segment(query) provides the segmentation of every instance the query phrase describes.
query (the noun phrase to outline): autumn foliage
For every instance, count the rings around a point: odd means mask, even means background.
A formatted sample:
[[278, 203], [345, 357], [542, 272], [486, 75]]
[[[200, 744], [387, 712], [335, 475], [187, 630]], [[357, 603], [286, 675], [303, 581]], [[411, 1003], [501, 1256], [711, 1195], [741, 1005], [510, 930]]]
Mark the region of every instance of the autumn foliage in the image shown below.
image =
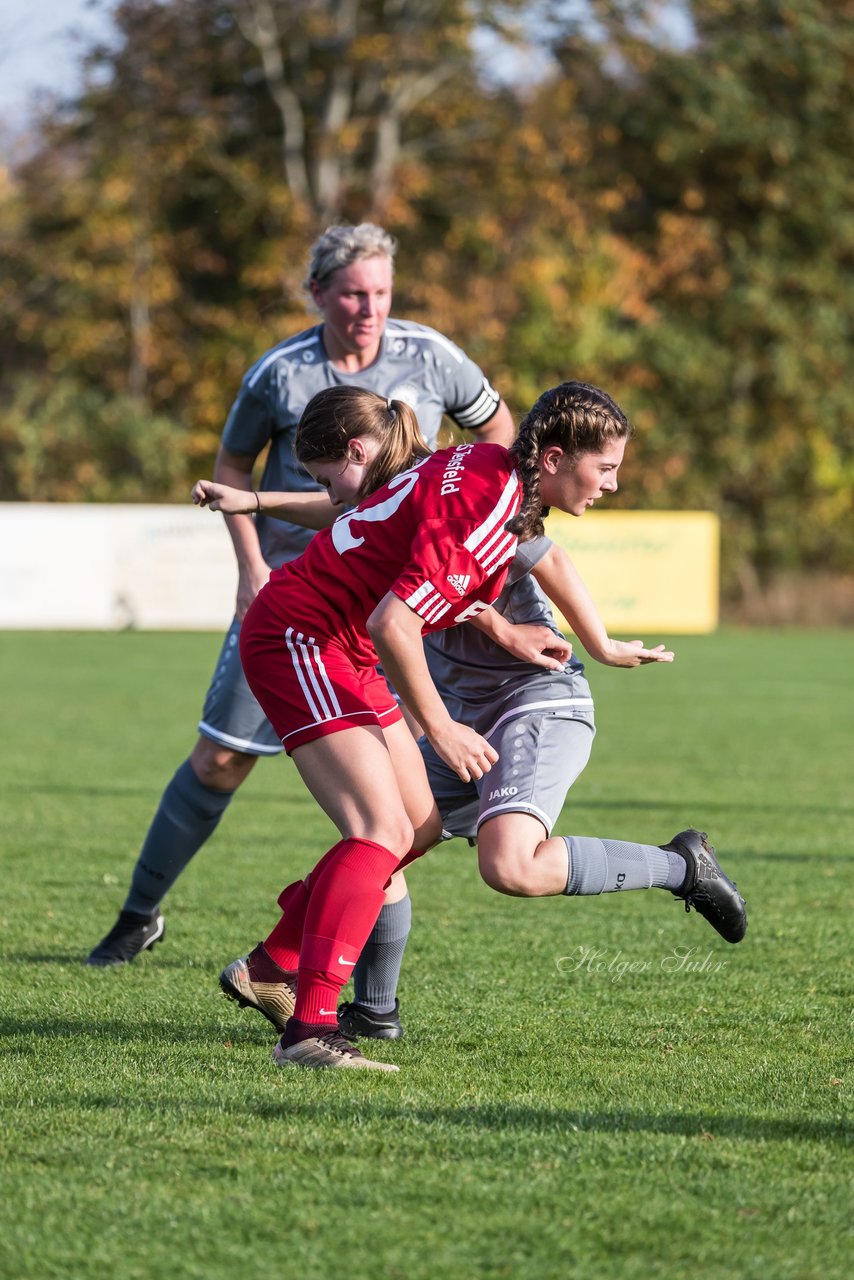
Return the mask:
[[[570, 376], [595, 381], [616, 395], [638, 427], [618, 504], [713, 509], [722, 516], [726, 592], [747, 597], [788, 573], [843, 574], [854, 554], [854, 433], [851, 420], [854, 5], [846, 0], [696, 0], [678, 42], [657, 21], [661, 4], [594, 0], [579, 19], [579, 7], [430, 0], [162, 0], [126, 0], [115, 7], [115, 40], [88, 53], [84, 90], [42, 113], [29, 147], [3, 176], [0, 188], [0, 404], [0, 500], [182, 500], [192, 479], [210, 468], [224, 418], [246, 368], [262, 351], [308, 321], [301, 286], [307, 244], [329, 221], [375, 219], [400, 238], [395, 311], [447, 331], [482, 364], [517, 414], [547, 385]], [[512, 76], [474, 52], [485, 30], [539, 40], [538, 76]]]

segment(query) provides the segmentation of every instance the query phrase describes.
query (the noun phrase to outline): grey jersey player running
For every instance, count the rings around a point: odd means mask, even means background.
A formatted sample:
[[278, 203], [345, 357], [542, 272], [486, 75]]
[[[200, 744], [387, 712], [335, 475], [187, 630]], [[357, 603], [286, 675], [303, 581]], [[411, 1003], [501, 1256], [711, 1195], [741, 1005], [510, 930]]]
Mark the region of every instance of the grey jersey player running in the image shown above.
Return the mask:
[[[252, 495], [255, 459], [270, 445], [259, 490], [317, 491], [318, 487], [294, 458], [293, 437], [304, 407], [317, 392], [336, 385], [355, 385], [407, 403], [416, 411], [424, 437], [434, 447], [443, 414], [484, 441], [509, 445], [515, 432], [511, 413], [475, 363], [447, 337], [424, 325], [390, 318], [395, 241], [378, 226], [367, 224], [331, 227], [313, 243], [306, 285], [322, 321], [269, 350], [246, 374], [225, 426], [215, 469], [215, 479]], [[299, 556], [312, 535], [303, 525], [267, 519], [254, 495], [250, 513], [226, 517], [239, 568], [235, 617], [225, 639], [204, 703], [197, 742], [165, 789], [134, 868], [128, 893], [115, 925], [89, 955], [87, 963], [100, 966], [125, 963], [164, 937], [165, 925], [159, 905], [187, 864], [213, 833], [237, 789], [245, 781], [259, 756], [277, 755], [283, 748], [244, 680], [238, 649], [239, 628], [246, 611], [274, 568]]]
[[[565, 644], [543, 592], [557, 605], [590, 656], [607, 665], [626, 667], [673, 660], [662, 644], [647, 650], [640, 641], [623, 642], [611, 639], [584, 584], [565, 553], [542, 534], [521, 543], [504, 589], [496, 602], [490, 632], [466, 624], [424, 638], [430, 674], [450, 715], [485, 736], [499, 757], [481, 779], [463, 782], [424, 739], [420, 743], [430, 783], [447, 835], [476, 838], [481, 876], [496, 890], [516, 896], [579, 895], [656, 888], [668, 890], [697, 909], [728, 942], [739, 942], [747, 929], [744, 902], [721, 869], [704, 833], [689, 827], [662, 846], [590, 836], [551, 836], [569, 789], [588, 762], [594, 734], [593, 702], [582, 664], [572, 654], [559, 670], [548, 670], [512, 653], [511, 633], [521, 627], [548, 628], [555, 636], [555, 653]], [[340, 1028], [350, 1037], [398, 1038], [402, 1034], [396, 988], [411, 917], [410, 903], [398, 873], [354, 972], [355, 1000], [339, 1007]], [[260, 948], [227, 966], [220, 980], [225, 993], [255, 1008], [282, 1030], [293, 1000], [292, 981], [276, 971]], [[602, 495], [616, 490], [624, 439], [603, 449], [578, 450], [573, 460], [574, 502], [565, 509], [578, 517]], [[342, 469], [336, 470], [329, 494], [340, 503], [352, 501], [365, 471], [366, 437], [341, 440]], [[564, 430], [573, 383], [545, 392], [530, 413], [539, 418], [539, 435], [546, 439]], [[300, 495], [267, 493], [262, 501], [280, 515], [329, 524], [335, 512], [316, 498], [300, 507]], [[194, 500], [215, 509], [238, 510], [247, 502], [243, 494], [203, 480], [194, 491]]]

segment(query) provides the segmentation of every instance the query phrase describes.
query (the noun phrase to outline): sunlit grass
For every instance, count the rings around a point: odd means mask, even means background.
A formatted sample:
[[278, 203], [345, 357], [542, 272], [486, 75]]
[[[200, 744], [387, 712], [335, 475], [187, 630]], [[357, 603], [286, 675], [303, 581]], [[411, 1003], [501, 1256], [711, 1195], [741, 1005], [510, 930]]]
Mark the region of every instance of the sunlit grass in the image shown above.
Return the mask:
[[194, 721], [220, 638], [214, 636], [0, 634], [2, 669], [2, 1139], [0, 1275], [16, 1280], [248, 1276], [487, 1277], [840, 1278], [850, 1272], [850, 927], [854, 802], [851, 792], [851, 638], [843, 633], [730, 633], [677, 641], [674, 668], [618, 672], [591, 667], [599, 729], [592, 762], [572, 793], [558, 831], [662, 841], [688, 823], [706, 828], [749, 901], [749, 937], [732, 948], [666, 893], [525, 902], [496, 896], [478, 880], [472, 852], [458, 840], [410, 872], [415, 922], [400, 993], [407, 1038], [376, 1049], [402, 1067], [399, 1075], [279, 1072], [270, 1064], [271, 1028], [219, 996], [218, 969], [269, 931], [277, 892], [332, 842], [332, 833], [284, 761], [262, 761], [216, 835], [167, 900], [167, 941], [129, 968], [100, 972], [81, 963], [121, 905], [130, 868], [163, 786], [194, 740]]

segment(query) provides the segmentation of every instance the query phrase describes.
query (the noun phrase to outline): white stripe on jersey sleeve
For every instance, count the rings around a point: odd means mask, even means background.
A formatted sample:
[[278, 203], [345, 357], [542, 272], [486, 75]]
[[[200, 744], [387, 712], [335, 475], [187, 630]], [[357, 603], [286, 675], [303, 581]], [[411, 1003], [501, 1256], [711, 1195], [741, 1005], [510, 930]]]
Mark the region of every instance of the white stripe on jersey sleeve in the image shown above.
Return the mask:
[[594, 702], [592, 698], [575, 698], [569, 697], [538, 701], [527, 704], [521, 704], [504, 713], [484, 731], [482, 736], [489, 740], [506, 721], [515, 718], [524, 716], [539, 710], [553, 710], [572, 706], [577, 707], [594, 707]]
[[508, 538], [512, 538], [514, 535], [507, 533], [503, 526], [499, 525], [494, 531], [489, 539], [481, 547], [478, 553], [478, 560], [485, 568], [497, 552], [497, 549], [503, 548]]
[[282, 343], [262, 358], [251, 372], [247, 381], [248, 386], [253, 387], [268, 367], [272, 363], [285, 356], [290, 356], [312, 345], [317, 345], [318, 341], [317, 333], [301, 341], [294, 341]]
[[422, 617], [428, 622], [435, 622], [446, 613], [451, 606], [435, 588], [431, 582], [426, 581], [406, 598], [405, 603], [417, 614]]
[[431, 582], [425, 582], [406, 598], [405, 603], [416, 612], [418, 607], [430, 593], [435, 590]]
[[493, 550], [491, 554], [482, 560], [482, 565], [485, 571], [492, 573], [503, 564], [515, 557], [518, 543], [515, 535], [505, 533], [503, 537]]
[[[498, 502], [488, 517], [465, 541], [464, 546], [487, 573], [491, 573], [515, 556], [517, 541], [516, 536], [506, 532], [503, 526], [515, 513], [521, 502], [518, 479], [514, 472], [509, 478]], [[411, 593], [404, 601], [411, 609], [428, 622], [435, 623], [452, 607], [430, 581], [425, 581]]]
[[450, 609], [450, 605], [438, 592], [433, 596], [428, 599], [418, 612], [423, 616], [428, 623], [435, 623]]
[[457, 363], [462, 364], [464, 359], [464, 355], [457, 346], [437, 331], [425, 326], [417, 329], [397, 328], [387, 327], [386, 334], [391, 341], [399, 337], [414, 338], [421, 341], [430, 341], [443, 348], [452, 356]]
[[498, 502], [484, 522], [468, 536], [464, 544], [465, 548], [470, 551], [481, 564], [483, 554], [488, 551], [497, 531], [503, 531], [503, 525], [517, 512], [520, 500], [518, 492], [519, 481], [515, 471], [509, 478]]

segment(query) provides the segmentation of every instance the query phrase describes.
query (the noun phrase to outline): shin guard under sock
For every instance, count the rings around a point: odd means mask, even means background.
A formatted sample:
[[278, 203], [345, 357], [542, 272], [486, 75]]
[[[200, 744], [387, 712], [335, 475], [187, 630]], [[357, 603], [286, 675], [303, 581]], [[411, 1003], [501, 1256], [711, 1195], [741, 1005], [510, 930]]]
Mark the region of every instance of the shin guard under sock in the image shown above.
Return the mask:
[[305, 917], [300, 959], [295, 1019], [313, 1025], [334, 1023], [338, 996], [343, 985], [349, 980], [383, 903], [385, 885], [399, 863], [399, 856], [372, 841], [346, 838], [333, 849], [311, 888], [311, 893]]
[[564, 838], [569, 854], [569, 875], [565, 894], [587, 896], [610, 892], [655, 888], [678, 889], [684, 881], [686, 872], [685, 858], [661, 847], [595, 838], [571, 836]]
[[313, 887], [327, 865], [346, 845], [347, 841], [340, 841], [323, 855], [304, 881], [297, 881], [286, 887], [279, 896], [278, 904], [282, 910], [282, 917], [263, 944], [270, 957], [284, 970], [296, 970], [298, 966], [305, 916]]
[[263, 943], [263, 947], [272, 960], [282, 969], [294, 972], [298, 967], [304, 920], [310, 896], [310, 891], [305, 881], [297, 881], [286, 887], [279, 896], [278, 903], [283, 913], [279, 921]]

